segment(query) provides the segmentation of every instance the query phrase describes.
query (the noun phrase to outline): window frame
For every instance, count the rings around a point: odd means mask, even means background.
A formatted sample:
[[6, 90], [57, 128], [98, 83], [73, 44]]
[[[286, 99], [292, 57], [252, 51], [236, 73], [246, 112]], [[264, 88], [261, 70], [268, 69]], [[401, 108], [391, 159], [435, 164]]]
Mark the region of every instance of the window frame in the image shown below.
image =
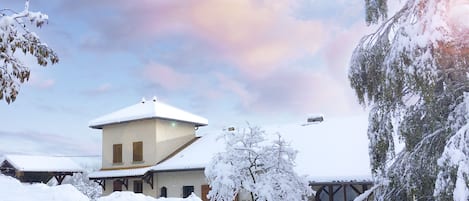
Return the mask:
[[122, 143], [120, 144], [113, 144], [113, 164], [119, 164], [123, 163], [122, 157], [123, 153], [123, 147]]
[[195, 189], [193, 185], [185, 185], [185, 187], [184, 185], [182, 189], [183, 191], [183, 198], [186, 198], [192, 194], [193, 191], [194, 193]]

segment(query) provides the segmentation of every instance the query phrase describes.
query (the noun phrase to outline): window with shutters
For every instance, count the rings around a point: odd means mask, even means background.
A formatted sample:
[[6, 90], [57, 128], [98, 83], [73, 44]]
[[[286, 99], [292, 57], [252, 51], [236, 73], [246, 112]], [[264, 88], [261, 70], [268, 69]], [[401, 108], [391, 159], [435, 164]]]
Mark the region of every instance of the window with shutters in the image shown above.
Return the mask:
[[122, 144], [114, 144], [113, 147], [113, 163], [122, 163]]
[[143, 191], [143, 182], [141, 180], [137, 180], [133, 182], [134, 184], [134, 193], [142, 193]]
[[137, 142], [133, 142], [133, 161], [135, 162], [139, 162], [143, 161], [143, 142], [141, 141]]

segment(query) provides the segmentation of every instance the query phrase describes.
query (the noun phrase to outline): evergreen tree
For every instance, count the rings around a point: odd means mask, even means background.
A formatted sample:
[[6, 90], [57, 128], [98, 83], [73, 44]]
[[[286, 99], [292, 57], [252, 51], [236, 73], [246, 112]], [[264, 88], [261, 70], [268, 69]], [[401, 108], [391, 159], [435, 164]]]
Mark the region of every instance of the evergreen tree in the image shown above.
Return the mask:
[[[407, 0], [401, 9], [387, 19], [387, 0], [366, 0], [366, 23], [382, 23], [375, 33], [362, 37], [352, 56], [349, 72], [349, 80], [361, 104], [370, 107], [368, 135], [370, 142], [370, 157], [373, 174], [376, 184], [381, 186], [375, 190], [375, 200], [445, 200], [458, 197], [454, 187], [460, 181], [467, 191], [468, 156], [469, 148], [465, 142], [469, 142], [469, 137], [466, 133], [467, 128], [467, 105], [469, 101], [466, 97], [469, 89], [468, 75], [469, 65], [469, 26], [457, 23], [451, 16], [455, 6], [451, 0]], [[406, 145], [400, 153], [395, 153], [393, 141], [398, 138]], [[464, 160], [457, 160], [450, 156], [456, 150], [465, 156]], [[461, 15], [469, 17], [469, 10]]]

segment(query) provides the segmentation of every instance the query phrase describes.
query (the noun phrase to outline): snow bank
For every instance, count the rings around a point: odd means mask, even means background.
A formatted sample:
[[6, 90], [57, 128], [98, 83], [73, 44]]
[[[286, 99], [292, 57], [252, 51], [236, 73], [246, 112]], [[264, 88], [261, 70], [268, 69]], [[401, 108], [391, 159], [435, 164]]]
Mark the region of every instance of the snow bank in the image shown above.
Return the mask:
[[[48, 186], [44, 184], [25, 184], [20, 182], [16, 179], [11, 177], [0, 174], [0, 200], [3, 201], [43, 201], [89, 201], [89, 198], [76, 189], [75, 187], [69, 184], [64, 184], [57, 186]], [[97, 199], [97, 201], [169, 201], [203, 201], [194, 194], [193, 194], [187, 198], [162, 198], [156, 199], [152, 197], [141, 194], [136, 194], [132, 192], [127, 191], [123, 192], [115, 192], [109, 195]]]
[[195, 194], [193, 194], [186, 198], [160, 198], [156, 199], [152, 197], [141, 194], [137, 194], [129, 191], [123, 191], [121, 192], [115, 192], [107, 196], [102, 197], [97, 200], [98, 201], [130, 201], [128, 200], [137, 201], [201, 201], [200, 197], [199, 199]]
[[6, 176], [0, 174], [0, 193], [2, 201], [35, 201], [39, 200], [54, 201], [89, 201], [89, 199], [75, 188], [71, 185], [65, 184], [66, 185], [55, 186], [51, 187], [44, 184], [23, 184], [14, 178]]

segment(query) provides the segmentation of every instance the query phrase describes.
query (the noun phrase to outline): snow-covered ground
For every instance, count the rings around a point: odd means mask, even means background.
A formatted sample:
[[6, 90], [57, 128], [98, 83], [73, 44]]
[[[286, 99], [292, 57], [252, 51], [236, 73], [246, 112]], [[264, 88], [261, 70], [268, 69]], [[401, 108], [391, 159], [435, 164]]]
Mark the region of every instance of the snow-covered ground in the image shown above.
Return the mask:
[[74, 187], [68, 184], [57, 186], [48, 186], [45, 184], [23, 184], [14, 178], [6, 176], [0, 174], [0, 193], [2, 201], [38, 201], [42, 200], [53, 201], [89, 201], [89, 199]]
[[[71, 201], [90, 201], [90, 199], [79, 191], [73, 186], [69, 184], [65, 184], [57, 186], [49, 186], [45, 184], [27, 184], [21, 183], [14, 178], [0, 174], [0, 200], [3, 201]], [[187, 198], [161, 198], [157, 199], [141, 194], [136, 194], [132, 192], [115, 192], [110, 195], [99, 198], [97, 201], [130, 201], [128, 200], [137, 201], [201, 201], [201, 199], [194, 195], [192, 195]]]
[[132, 192], [126, 191], [122, 191], [124, 192], [115, 192], [109, 195], [110, 196], [105, 196], [98, 199], [98, 201], [149, 201], [200, 201], [202, 200], [193, 194], [185, 199], [181, 198], [162, 198], [156, 199], [152, 197], [141, 194], [136, 194]]

